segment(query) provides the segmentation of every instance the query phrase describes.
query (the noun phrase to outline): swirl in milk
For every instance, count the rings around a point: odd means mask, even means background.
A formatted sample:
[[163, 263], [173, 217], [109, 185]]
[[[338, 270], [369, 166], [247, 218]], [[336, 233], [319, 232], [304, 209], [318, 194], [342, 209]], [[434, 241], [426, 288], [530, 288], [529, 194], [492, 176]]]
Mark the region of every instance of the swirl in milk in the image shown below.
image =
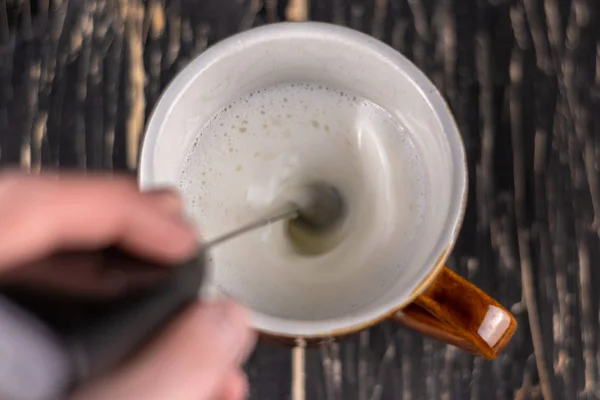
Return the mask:
[[358, 304], [374, 300], [357, 295], [356, 291], [375, 293], [389, 283], [389, 269], [392, 264], [401, 273], [403, 251], [409, 251], [423, 217], [424, 199], [423, 169], [409, 135], [395, 118], [372, 102], [328, 87], [310, 84], [283, 84], [255, 92], [237, 100], [217, 114], [199, 133], [183, 164], [181, 186], [191, 216], [199, 226], [202, 236], [208, 240], [276, 210], [294, 198], [303, 184], [318, 181], [328, 182], [340, 190], [347, 202], [348, 216], [341, 229], [343, 240], [331, 250], [317, 256], [307, 256], [294, 252], [282, 222], [271, 225], [222, 245], [212, 250], [215, 279], [219, 289], [264, 313], [294, 318], [324, 318], [349, 301]]

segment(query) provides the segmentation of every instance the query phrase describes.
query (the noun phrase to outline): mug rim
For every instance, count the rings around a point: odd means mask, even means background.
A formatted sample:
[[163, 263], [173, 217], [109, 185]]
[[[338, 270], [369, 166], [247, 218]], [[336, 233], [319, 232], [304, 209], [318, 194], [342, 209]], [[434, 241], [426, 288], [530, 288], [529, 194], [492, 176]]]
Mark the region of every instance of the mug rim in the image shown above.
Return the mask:
[[[459, 188], [455, 188], [455, 192], [460, 195], [459, 207], [449, 211], [448, 217], [452, 225], [450, 229], [442, 233], [440, 237], [446, 245], [433, 265], [423, 269], [423, 275], [404, 301], [384, 305], [370, 311], [370, 317], [358, 315], [351, 318], [336, 317], [320, 321], [309, 321], [324, 324], [334, 320], [340, 320], [339, 328], [323, 330], [314, 334], [299, 333], [293, 334], [259, 328], [261, 332], [272, 336], [284, 338], [323, 338], [343, 336], [368, 328], [390, 317], [409, 304], [426, 289], [441, 271], [456, 242], [464, 217], [466, 209], [468, 186], [468, 174], [466, 153], [460, 132], [449, 107], [440, 93], [427, 76], [411, 61], [389, 45], [364, 33], [350, 28], [322, 22], [308, 21], [304, 22], [281, 22], [253, 28], [230, 36], [214, 44], [197, 56], [179, 72], [167, 86], [159, 98], [150, 115], [142, 143], [138, 173], [138, 181], [142, 190], [153, 183], [154, 151], [158, 138], [162, 131], [167, 117], [197, 76], [220, 60], [246, 47], [285, 36], [304, 37], [319, 37], [325, 40], [342, 40], [357, 47], [364, 46], [399, 69], [419, 92], [439, 122], [450, 143], [454, 161], [459, 161], [456, 166]], [[268, 316], [273, 320], [280, 320], [281, 324], [292, 322], [309, 322]]]

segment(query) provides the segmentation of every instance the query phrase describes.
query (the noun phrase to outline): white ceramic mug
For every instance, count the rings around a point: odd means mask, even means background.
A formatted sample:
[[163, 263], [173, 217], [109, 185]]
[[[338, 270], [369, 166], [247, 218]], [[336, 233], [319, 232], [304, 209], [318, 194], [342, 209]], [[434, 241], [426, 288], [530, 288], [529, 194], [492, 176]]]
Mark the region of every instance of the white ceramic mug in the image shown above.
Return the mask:
[[[427, 201], [424, 225], [410, 259], [400, 274], [389, 267], [389, 287], [361, 307], [339, 307], [336, 315], [316, 318], [290, 318], [283, 315], [275, 315], [257, 307], [252, 309], [254, 324], [261, 333], [282, 343], [293, 343], [299, 338], [311, 343], [346, 335], [368, 327], [385, 319], [394, 319], [424, 334], [439, 339], [485, 358], [494, 358], [510, 340], [516, 328], [515, 319], [507, 310], [479, 289], [450, 271], [444, 264], [455, 242], [465, 209], [467, 178], [465, 153], [457, 127], [445, 102], [431, 82], [408, 60], [396, 51], [375, 39], [353, 30], [327, 24], [309, 22], [305, 23], [281, 23], [253, 29], [233, 36], [213, 46], [193, 60], [174, 80], [162, 96], [148, 124], [141, 155], [139, 180], [142, 189], [178, 185], [183, 161], [199, 130], [220, 110], [236, 99], [253, 91], [281, 83], [302, 81], [319, 82], [357, 94], [377, 104], [401, 121], [421, 149], [426, 172]], [[263, 276], [266, 285], [270, 276]]]

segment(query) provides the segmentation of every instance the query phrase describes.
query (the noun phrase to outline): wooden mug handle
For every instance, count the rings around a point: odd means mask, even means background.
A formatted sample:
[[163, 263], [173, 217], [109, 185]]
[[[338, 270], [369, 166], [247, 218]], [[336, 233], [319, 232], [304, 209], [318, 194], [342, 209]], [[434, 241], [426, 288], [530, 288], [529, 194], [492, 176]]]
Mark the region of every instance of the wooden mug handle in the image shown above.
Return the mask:
[[510, 340], [515, 332], [517, 325], [515, 317], [496, 301], [470, 282], [459, 276], [445, 266], [434, 281], [409, 305], [395, 314], [393, 319], [425, 335], [458, 347], [480, 357], [491, 359], [496, 358]]

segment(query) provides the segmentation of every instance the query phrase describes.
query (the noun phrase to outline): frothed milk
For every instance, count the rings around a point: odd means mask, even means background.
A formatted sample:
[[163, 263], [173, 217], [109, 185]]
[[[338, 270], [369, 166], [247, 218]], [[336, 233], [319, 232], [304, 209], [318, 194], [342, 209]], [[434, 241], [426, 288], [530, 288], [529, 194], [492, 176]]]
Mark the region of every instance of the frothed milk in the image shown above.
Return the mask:
[[[183, 163], [180, 184], [191, 216], [198, 225], [202, 236], [208, 240], [280, 208], [306, 183], [324, 181], [337, 187], [348, 201], [348, 218], [341, 230], [344, 238], [338, 246], [323, 254], [312, 257], [296, 253], [290, 245], [283, 223], [274, 224], [214, 248], [211, 253], [216, 283], [221, 291], [264, 313], [283, 318], [318, 320], [348, 312], [348, 303], [355, 310], [373, 301], [394, 282], [389, 273], [389, 265], [394, 265], [398, 275], [411, 260], [411, 250], [422, 224], [426, 197], [425, 172], [410, 133], [391, 115], [374, 103], [346, 92], [315, 84], [291, 83], [271, 87], [249, 94], [235, 101], [222, 110], [199, 132]], [[263, 284], [267, 276], [271, 284], [267, 287]]]

